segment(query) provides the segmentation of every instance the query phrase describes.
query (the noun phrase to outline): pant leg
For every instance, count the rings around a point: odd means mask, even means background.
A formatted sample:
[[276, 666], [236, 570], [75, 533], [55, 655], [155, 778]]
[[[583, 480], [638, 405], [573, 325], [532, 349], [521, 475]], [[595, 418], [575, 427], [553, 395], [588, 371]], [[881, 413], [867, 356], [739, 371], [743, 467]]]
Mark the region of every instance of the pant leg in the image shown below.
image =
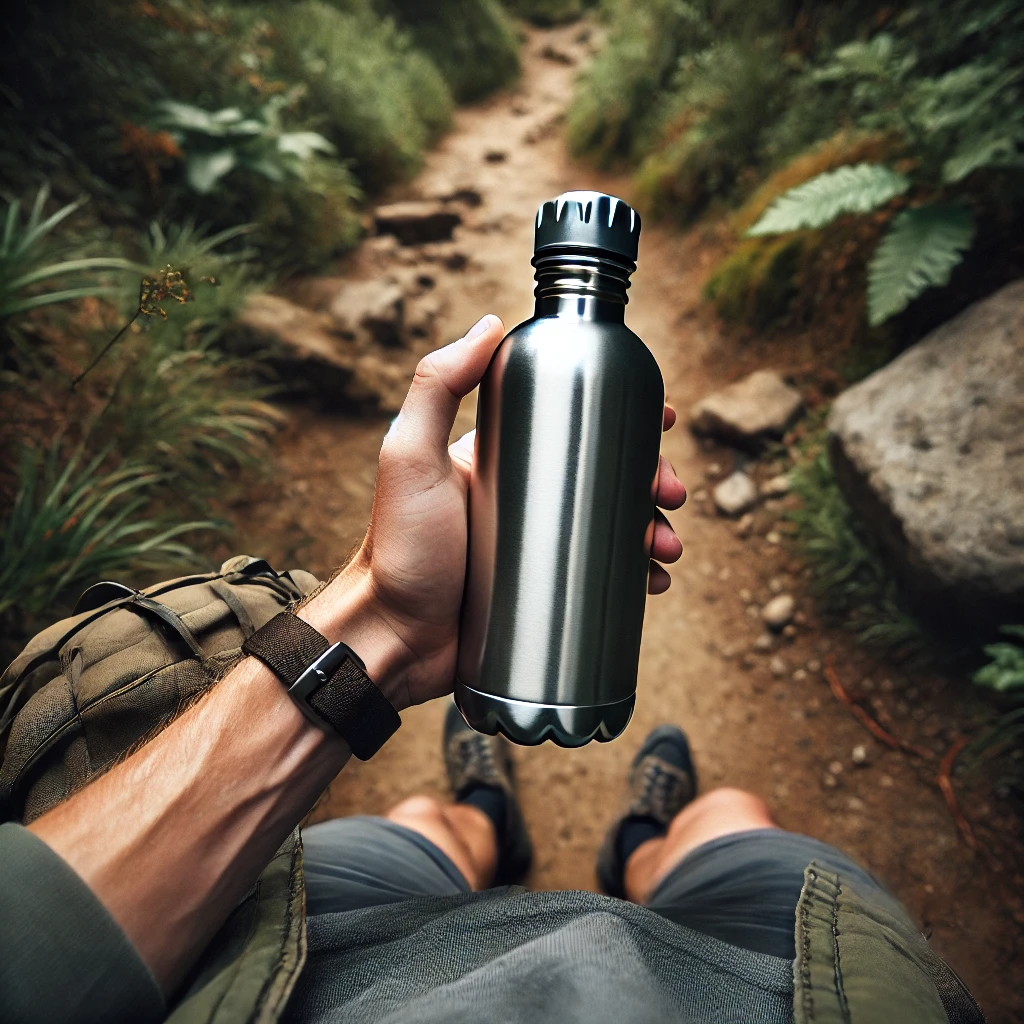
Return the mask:
[[885, 907], [906, 916], [906, 911], [869, 873], [836, 848], [809, 837], [776, 829], [756, 829], [724, 836], [704, 844], [689, 853], [654, 890], [646, 905], [669, 920], [743, 948], [791, 960], [795, 958], [795, 912], [804, 882], [804, 870], [815, 859], [852, 880], [862, 898], [884, 902]]
[[303, 830], [303, 856], [308, 915], [334, 913], [389, 904], [424, 895], [449, 895], [472, 891], [469, 883], [447, 855], [422, 835], [382, 817], [357, 816], [323, 822]]

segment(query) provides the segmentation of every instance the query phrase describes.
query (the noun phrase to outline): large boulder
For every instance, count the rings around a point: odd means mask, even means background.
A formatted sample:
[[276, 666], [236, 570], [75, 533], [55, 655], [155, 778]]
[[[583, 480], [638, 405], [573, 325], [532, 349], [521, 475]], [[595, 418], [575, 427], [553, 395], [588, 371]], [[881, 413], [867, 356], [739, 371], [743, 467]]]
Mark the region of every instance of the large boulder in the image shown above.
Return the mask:
[[769, 438], [780, 438], [801, 409], [802, 401], [799, 392], [785, 383], [778, 373], [768, 370], [760, 370], [731, 385], [700, 400], [691, 409], [690, 422], [693, 432], [702, 435], [709, 435], [746, 448], [756, 448]]
[[1024, 610], [1024, 281], [1018, 281], [972, 306], [879, 371], [839, 396], [829, 419], [830, 451], [837, 478], [849, 502], [876, 534], [908, 588], [923, 607], [954, 624], [969, 623], [986, 629], [999, 622], [1020, 621]]

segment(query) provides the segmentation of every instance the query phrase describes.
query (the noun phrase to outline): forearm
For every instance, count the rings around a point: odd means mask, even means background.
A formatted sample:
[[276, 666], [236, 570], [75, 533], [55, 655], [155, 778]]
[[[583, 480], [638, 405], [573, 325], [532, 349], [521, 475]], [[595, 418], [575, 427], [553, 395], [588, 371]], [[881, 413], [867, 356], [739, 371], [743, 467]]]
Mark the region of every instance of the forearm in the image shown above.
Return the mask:
[[[130, 758], [30, 826], [88, 884], [135, 945], [167, 993], [172, 992], [230, 911], [259, 875], [281, 843], [350, 756], [346, 743], [307, 721], [278, 680], [262, 663], [248, 657], [239, 663], [211, 693]], [[404, 651], [374, 613], [363, 577], [355, 570], [345, 574], [300, 614], [331, 640], [344, 638], [365, 659], [369, 673], [391, 697], [400, 686]]]

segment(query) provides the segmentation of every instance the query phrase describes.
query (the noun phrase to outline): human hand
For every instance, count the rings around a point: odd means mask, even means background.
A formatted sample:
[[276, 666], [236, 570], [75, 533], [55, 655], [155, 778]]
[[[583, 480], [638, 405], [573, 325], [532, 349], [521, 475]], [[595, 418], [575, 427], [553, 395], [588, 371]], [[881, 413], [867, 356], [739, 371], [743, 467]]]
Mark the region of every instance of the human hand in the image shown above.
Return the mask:
[[[398, 709], [445, 694], [453, 688], [468, 542], [467, 501], [475, 433], [471, 432], [449, 446], [448, 440], [461, 400], [479, 384], [505, 331], [499, 318], [490, 314], [474, 325], [465, 337], [421, 359], [404, 405], [385, 438], [380, 455], [371, 523], [358, 553], [340, 575], [309, 608], [314, 610], [310, 621], [328, 636], [336, 632], [365, 659], [368, 672]], [[682, 546], [664, 515], [657, 511], [647, 538], [652, 560], [648, 587], [650, 594], [662, 594], [670, 584], [670, 576], [660, 563], [672, 563], [681, 556]], [[668, 461], [662, 456], [655, 485], [655, 504], [673, 510], [684, 504], [686, 493]], [[663, 429], [668, 430], [675, 421], [675, 412], [666, 406]], [[340, 611], [344, 623], [335, 625]]]

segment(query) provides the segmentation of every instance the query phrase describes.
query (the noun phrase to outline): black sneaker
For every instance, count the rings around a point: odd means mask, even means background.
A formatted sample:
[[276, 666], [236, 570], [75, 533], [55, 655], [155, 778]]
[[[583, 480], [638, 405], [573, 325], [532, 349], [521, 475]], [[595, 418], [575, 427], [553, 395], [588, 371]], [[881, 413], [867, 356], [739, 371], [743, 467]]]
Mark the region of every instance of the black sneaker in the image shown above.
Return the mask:
[[675, 725], [661, 725], [651, 732], [633, 759], [629, 780], [630, 802], [626, 811], [610, 826], [598, 855], [597, 872], [600, 885], [607, 894], [620, 898], [625, 898], [624, 885], [625, 860], [621, 854], [621, 832], [626, 821], [641, 821], [653, 824], [657, 830], [651, 835], [664, 835], [676, 814], [695, 797], [697, 789], [697, 780], [685, 734]]
[[527, 874], [532, 862], [532, 846], [515, 792], [510, 745], [503, 737], [485, 735], [472, 730], [453, 701], [448, 710], [444, 726], [443, 749], [448, 778], [455, 801], [462, 802], [476, 787], [489, 787], [503, 795], [504, 812], [501, 821], [495, 823], [499, 842], [498, 861], [493, 885], [517, 884]]

